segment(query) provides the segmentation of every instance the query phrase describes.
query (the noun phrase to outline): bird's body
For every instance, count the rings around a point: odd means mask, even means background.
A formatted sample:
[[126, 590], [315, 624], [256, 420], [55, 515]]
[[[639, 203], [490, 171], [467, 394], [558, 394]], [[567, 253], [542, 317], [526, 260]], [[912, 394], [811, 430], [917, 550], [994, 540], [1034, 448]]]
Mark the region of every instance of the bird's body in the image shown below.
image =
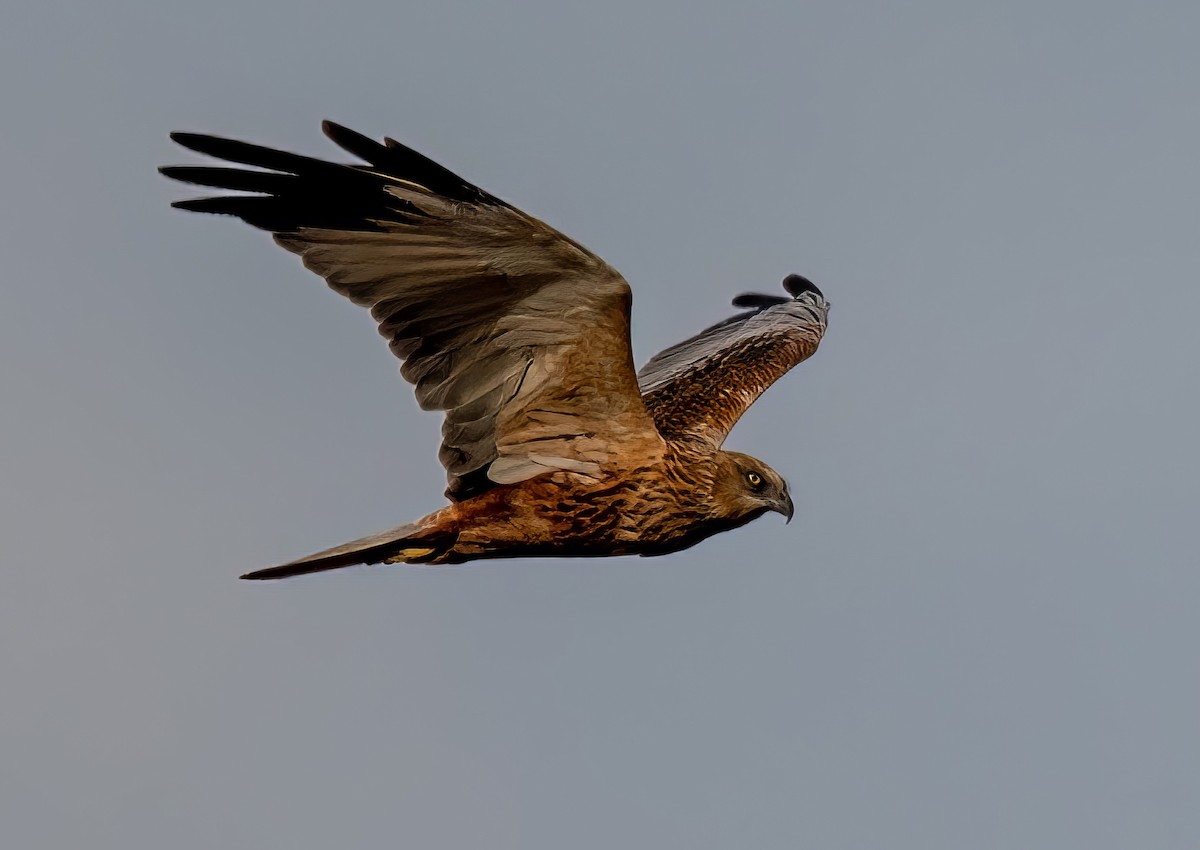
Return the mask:
[[193, 150], [276, 172], [200, 167], [165, 167], [167, 176], [203, 185], [261, 193], [178, 202], [185, 209], [235, 215], [270, 232], [338, 291], [372, 311], [424, 407], [446, 411], [441, 458], [449, 473], [448, 505], [418, 521], [244, 577], [277, 578], [362, 563], [453, 563], [497, 557], [651, 555], [678, 551], [773, 510], [791, 517], [793, 505], [782, 477], [757, 459], [720, 448], [730, 427], [768, 385], [817, 349], [829, 306], [814, 285], [795, 275], [784, 281], [790, 297], [742, 295], [734, 303], [751, 309], [659, 354], [636, 374], [629, 345], [630, 290], [617, 273], [583, 247], [390, 139], [383, 145], [327, 122], [326, 134], [370, 164], [342, 166], [215, 137], [177, 134], [173, 138]]

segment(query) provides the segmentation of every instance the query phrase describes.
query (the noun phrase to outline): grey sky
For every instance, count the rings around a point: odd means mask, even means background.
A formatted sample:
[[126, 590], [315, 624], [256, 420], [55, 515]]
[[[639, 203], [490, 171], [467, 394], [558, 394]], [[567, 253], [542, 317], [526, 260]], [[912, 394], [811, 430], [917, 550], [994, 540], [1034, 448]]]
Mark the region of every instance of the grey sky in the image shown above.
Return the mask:
[[[138, 3], [33, 3], [0, 14], [0, 253], [0, 528], [4, 565], [0, 588], [0, 817], [7, 846], [26, 848], [382, 847], [486, 848], [1193, 848], [1200, 842], [1200, 574], [1195, 553], [1200, 464], [1197, 380], [1200, 10], [1194, 3], [380, 3]], [[317, 125], [326, 116], [372, 135], [394, 135], [591, 246], [632, 282], [638, 360], [725, 315], [734, 293], [775, 289], [789, 271], [812, 276], [835, 305], [823, 349], [765, 396], [730, 438], [789, 477], [799, 513], [789, 528], [773, 516], [666, 559], [512, 562], [444, 569], [362, 569], [257, 587], [235, 575], [415, 517], [441, 503], [435, 416], [420, 413], [369, 319], [248, 226], [168, 210], [183, 193], [153, 169], [191, 158], [166, 140], [171, 129], [213, 132], [315, 154], [332, 154]]]

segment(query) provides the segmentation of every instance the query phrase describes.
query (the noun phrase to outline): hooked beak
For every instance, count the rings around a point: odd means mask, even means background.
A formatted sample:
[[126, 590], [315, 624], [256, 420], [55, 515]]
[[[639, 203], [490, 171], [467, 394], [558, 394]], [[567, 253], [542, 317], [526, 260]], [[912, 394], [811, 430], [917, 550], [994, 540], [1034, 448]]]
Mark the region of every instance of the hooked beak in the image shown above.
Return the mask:
[[779, 500], [774, 502], [771, 509], [783, 515], [786, 519], [786, 523], [790, 523], [794, 514], [794, 506], [790, 495], [785, 491]]

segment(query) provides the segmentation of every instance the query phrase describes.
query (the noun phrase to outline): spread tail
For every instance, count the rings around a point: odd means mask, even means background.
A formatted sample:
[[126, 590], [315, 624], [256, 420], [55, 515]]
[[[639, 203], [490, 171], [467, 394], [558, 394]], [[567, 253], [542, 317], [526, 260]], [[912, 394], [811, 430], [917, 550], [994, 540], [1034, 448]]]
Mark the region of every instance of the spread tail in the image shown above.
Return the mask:
[[390, 559], [419, 561], [426, 560], [445, 549], [444, 541], [435, 542], [429, 539], [428, 530], [417, 524], [403, 525], [340, 545], [279, 566], [257, 570], [244, 574], [239, 578], [251, 580], [267, 580], [284, 578], [360, 564], [376, 564]]

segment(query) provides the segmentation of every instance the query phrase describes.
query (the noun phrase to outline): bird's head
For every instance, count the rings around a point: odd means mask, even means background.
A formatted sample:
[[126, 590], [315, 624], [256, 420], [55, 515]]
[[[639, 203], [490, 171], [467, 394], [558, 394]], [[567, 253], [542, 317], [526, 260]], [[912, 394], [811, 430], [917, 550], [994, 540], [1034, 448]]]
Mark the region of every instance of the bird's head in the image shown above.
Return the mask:
[[767, 511], [780, 512], [790, 523], [794, 508], [785, 480], [775, 471], [761, 461], [748, 455], [730, 451], [720, 451], [717, 455], [717, 474], [714, 481], [713, 495], [716, 506], [724, 516], [740, 525], [750, 521]]

